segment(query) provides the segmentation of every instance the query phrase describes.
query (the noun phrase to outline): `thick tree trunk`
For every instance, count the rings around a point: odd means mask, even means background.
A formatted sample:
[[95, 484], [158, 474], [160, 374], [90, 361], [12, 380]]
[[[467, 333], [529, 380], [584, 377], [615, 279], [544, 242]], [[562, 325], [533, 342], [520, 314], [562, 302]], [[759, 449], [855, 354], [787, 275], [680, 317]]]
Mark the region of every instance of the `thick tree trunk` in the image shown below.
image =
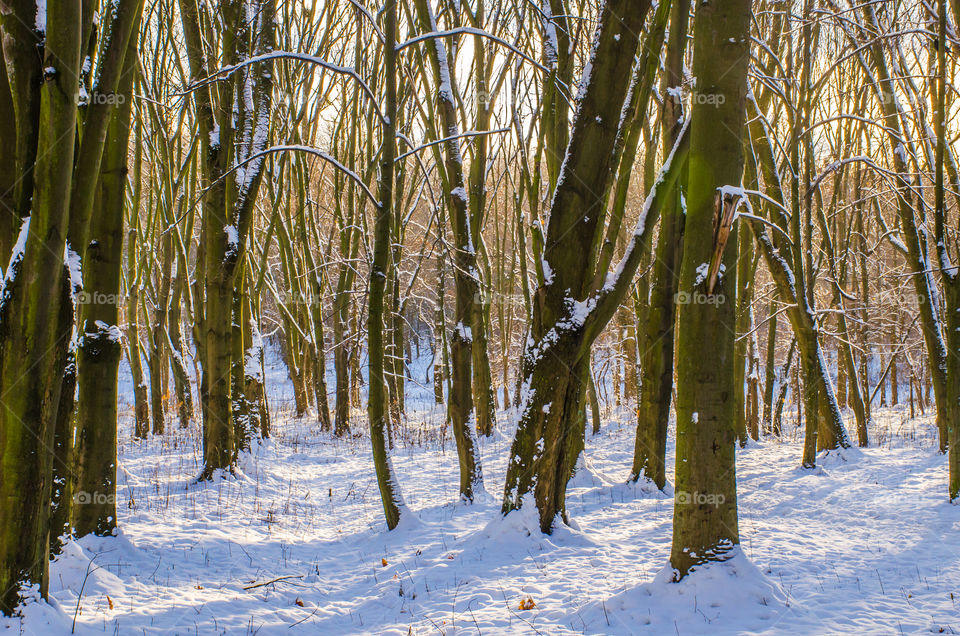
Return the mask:
[[132, 105], [132, 86], [137, 60], [137, 38], [135, 34], [131, 39], [124, 60], [124, 73], [117, 91], [121, 98], [111, 116], [101, 168], [97, 207], [101, 212], [92, 217], [84, 269], [84, 286], [90, 299], [101, 296], [109, 302], [82, 304], [80, 309], [81, 343], [78, 350], [78, 371], [77, 430], [75, 504], [72, 521], [76, 536], [91, 534], [108, 537], [114, 533], [117, 523], [116, 490], [118, 373], [122, 350], [119, 316], [120, 285], [122, 270], [123, 227], [127, 178], [127, 157]]
[[203, 370], [206, 388], [203, 430], [203, 448], [204, 466], [200, 479], [211, 479], [217, 470], [231, 471], [235, 457], [236, 442], [232, 408], [231, 381], [232, 359], [233, 277], [227, 275], [221, 259], [227, 254], [226, 220], [223, 215], [208, 209], [205, 221], [207, 242], [206, 278], [205, 282], [204, 353]]
[[[252, 213], [263, 171], [263, 152], [267, 144], [273, 82], [269, 60], [250, 67], [243, 67], [212, 88], [203, 85], [192, 92], [199, 129], [202, 184], [206, 186], [203, 200], [202, 241], [203, 310], [201, 322], [200, 349], [203, 371], [201, 382], [204, 466], [198, 478], [208, 479], [221, 470], [232, 471], [236, 455], [236, 434], [233, 416], [233, 392], [232, 387], [234, 287], [243, 266]], [[184, 37], [191, 74], [196, 79], [207, 78], [207, 58], [219, 56], [225, 66], [235, 64], [252, 53], [256, 55], [273, 49], [274, 0], [260, 0], [249, 5], [238, 1], [221, 3], [219, 7], [222, 27], [220, 50], [209, 56], [204, 47], [215, 44], [203, 39], [198, 6], [189, 0], [179, 2]]]
[[[72, 321], [73, 305], [65, 302], [65, 256], [76, 126], [81, 27], [79, 4], [57, 0], [47, 4], [44, 69], [39, 109], [23, 115], [32, 118], [38, 129], [30, 221], [22, 227], [20, 243], [6, 275], [0, 319], [0, 385], [4, 393], [4, 408], [0, 410], [0, 461], [5, 468], [0, 473], [0, 519], [17, 521], [0, 527], [0, 611], [10, 615], [19, 603], [21, 585], [36, 584], [42, 597], [47, 597], [50, 506], [53, 456], [51, 451], [68, 343], [57, 338], [61, 320]], [[35, 24], [36, 7], [30, 3], [33, 8], [12, 17], [26, 24]]]
[[[10, 256], [15, 242], [21, 221], [17, 208], [16, 189], [20, 180], [16, 152], [5, 152], [0, 155], [0, 265], [4, 266], [9, 263]], [[2, 37], [0, 35], [0, 148], [17, 148], [17, 129], [14, 108], [4, 55]]]
[[[504, 515], [520, 507], [531, 493], [538, 509], [541, 530], [549, 534], [558, 515], [564, 516], [565, 489], [583, 444], [583, 412], [591, 345], [627, 295], [663, 201], [676, 179], [679, 162], [673, 153], [645, 205], [645, 210], [615, 275], [607, 276], [607, 264], [612, 256], [612, 242], [603, 242], [604, 234], [615, 240], [617, 231], [604, 227], [604, 209], [613, 170], [619, 157], [617, 142], [621, 131], [609, 122], [620, 121], [631, 80], [632, 62], [649, 2], [620, 0], [603, 5], [595, 38], [591, 70], [582, 80], [578, 113], [553, 198], [540, 267], [543, 282], [535, 294], [532, 319], [522, 363], [523, 393], [517, 432], [512, 446], [502, 508]], [[620, 223], [614, 215], [610, 223]]]
[[12, 143], [3, 146], [5, 157], [12, 161], [11, 171], [4, 176], [13, 180], [13, 189], [3, 189], [3, 200], [11, 204], [14, 218], [5, 220], [4, 227], [13, 233], [2, 237], [4, 250], [0, 257], [4, 266], [8, 263], [21, 220], [31, 215], [38, 137], [40, 122], [38, 115], [41, 105], [41, 88], [43, 84], [43, 34], [34, 29], [38, 4], [32, 0], [10, 0], [4, 10], [5, 16], [2, 29], [2, 44], [5, 75], [2, 79], [9, 87], [10, 111], [2, 124]]
[[[751, 9], [750, 0], [734, 0], [696, 5], [693, 69], [699, 95], [724, 95], [722, 103], [695, 102], [692, 114], [684, 254], [680, 276], [680, 290], [692, 295], [698, 293], [717, 302], [691, 303], [679, 306], [677, 369], [677, 450], [673, 539], [670, 561], [678, 579], [687, 575], [691, 568], [706, 561], [723, 560], [739, 543], [734, 435], [735, 409], [734, 386], [737, 274], [737, 232], [731, 229], [725, 249], [722, 234], [738, 204], [743, 167], [743, 142]], [[715, 263], [722, 254], [722, 268], [715, 264], [704, 277], [700, 263]]]
[[[663, 489], [666, 483], [666, 448], [669, 413], [673, 385], [676, 308], [680, 300], [677, 295], [680, 265], [682, 258], [685, 211], [679, 187], [676, 193], [668, 198], [662, 214], [654, 268], [652, 289], [646, 313], [644, 341], [648, 345], [641, 349], [640, 368], [642, 375], [639, 394], [637, 430], [631, 479], [636, 480], [642, 475]], [[661, 117], [664, 152], [669, 152], [679, 135], [683, 108], [679, 88], [683, 81], [683, 66], [686, 47], [689, 6], [689, 0], [676, 0], [670, 8], [670, 31], [664, 77], [661, 89], [666, 96]]]

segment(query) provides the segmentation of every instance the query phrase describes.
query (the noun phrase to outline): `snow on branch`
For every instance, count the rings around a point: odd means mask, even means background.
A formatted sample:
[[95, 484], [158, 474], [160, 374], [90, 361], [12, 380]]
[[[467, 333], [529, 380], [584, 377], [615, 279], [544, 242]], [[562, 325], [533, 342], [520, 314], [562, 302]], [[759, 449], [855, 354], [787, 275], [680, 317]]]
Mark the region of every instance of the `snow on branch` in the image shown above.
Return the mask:
[[453, 29], [426, 33], [416, 36], [396, 45], [395, 50], [399, 52], [405, 48], [426, 40], [449, 37], [465, 34], [471, 34], [480, 36], [486, 38], [507, 48], [511, 51], [543, 72], [549, 73], [550, 69], [534, 59], [509, 42], [482, 29], [474, 27], [460, 27]]
[[205, 78], [191, 84], [183, 91], [181, 95], [225, 79], [234, 73], [248, 66], [262, 62], [278, 59], [288, 59], [313, 64], [335, 73], [348, 76], [358, 83], [373, 106], [374, 110], [381, 122], [385, 122], [385, 117], [380, 109], [374, 93], [369, 86], [354, 68], [339, 65], [329, 62], [320, 57], [302, 53], [283, 51], [272, 51], [266, 53], [250, 57], [238, 63], [222, 67], [218, 69]]
[[461, 133], [457, 135], [449, 136], [428, 142], [414, 148], [396, 157], [395, 163], [411, 155], [433, 146], [459, 139], [495, 134], [510, 132], [512, 128], [500, 128], [500, 129], [485, 131], [469, 131]]
[[291, 144], [293, 145], [277, 145], [253, 154], [243, 161], [236, 164], [226, 171], [204, 189], [193, 203], [176, 219], [160, 233], [164, 235], [178, 225], [199, 203], [208, 191], [218, 183], [248, 163], [260, 160], [267, 155], [282, 152], [304, 152], [320, 158], [345, 174], [359, 186], [369, 199], [373, 205], [379, 208], [381, 204], [360, 176], [328, 153], [310, 146]]
[[646, 198], [631, 239], [621, 259], [614, 270], [606, 275], [603, 286], [592, 293], [592, 297], [584, 303], [589, 309], [588, 315], [584, 316], [583, 323], [589, 328], [605, 324], [604, 318], [612, 316], [632, 282], [648, 243], [647, 238], [655, 225], [665, 198], [671, 190], [683, 165], [689, 145], [690, 118], [688, 117], [684, 122], [673, 147], [665, 160], [657, 177]]

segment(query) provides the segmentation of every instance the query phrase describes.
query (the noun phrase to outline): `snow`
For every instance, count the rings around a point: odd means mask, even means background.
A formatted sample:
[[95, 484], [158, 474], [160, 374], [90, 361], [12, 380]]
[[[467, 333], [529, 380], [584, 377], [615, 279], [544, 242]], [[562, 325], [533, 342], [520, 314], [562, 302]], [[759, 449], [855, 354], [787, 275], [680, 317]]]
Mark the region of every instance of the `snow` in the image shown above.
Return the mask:
[[681, 623], [692, 633], [707, 629], [711, 622], [723, 616], [725, 608], [740, 606], [739, 630], [764, 632], [776, 627], [780, 621], [790, 615], [791, 609], [787, 595], [777, 583], [773, 582], [745, 556], [741, 549], [735, 547], [732, 558], [722, 563], [701, 569], [679, 583], [673, 583], [674, 571], [667, 567], [658, 572], [651, 583], [645, 583], [599, 603], [591, 603], [580, 613], [589, 631], [600, 625], [600, 630], [628, 633], [639, 628], [659, 633], [665, 633], [673, 629], [682, 634]]
[[465, 325], [461, 322], [457, 322], [453, 329], [453, 330], [463, 342], [472, 342], [472, 329], [469, 325]]
[[544, 285], [549, 285], [553, 283], [554, 277], [554, 273], [549, 263], [545, 257], [541, 260], [544, 278]]
[[42, 33], [46, 33], [47, 5], [46, 0], [37, 0], [36, 3], [35, 27], [38, 32]]
[[[702, 567], [678, 584], [668, 566], [674, 496], [651, 489], [648, 482], [628, 483], [636, 421], [630, 407], [605, 409], [601, 434], [590, 436], [567, 496], [571, 524], [543, 536], [532, 505], [501, 518], [499, 498], [482, 494], [472, 506], [459, 502], [457, 458], [441, 405], [432, 405], [432, 385], [408, 384], [408, 422], [399, 428], [391, 457], [407, 499], [404, 519], [394, 532], [385, 530], [362, 407], [354, 410], [354, 437], [339, 439], [321, 431], [314, 417], [294, 418], [291, 389], [277, 353], [267, 346], [267, 388], [275, 434], [242, 458], [239, 474], [197, 485], [201, 441], [197, 424], [140, 442], [132, 439], [131, 381], [125, 362], [121, 371], [121, 423], [118, 480], [119, 535], [71, 542], [51, 567], [50, 604], [31, 599], [23, 608], [24, 619], [0, 619], [10, 633], [69, 635], [76, 614], [76, 634], [136, 633], [379, 634], [463, 633], [556, 634], [598, 633], [729, 634], [915, 633], [960, 631], [960, 556], [951, 538], [960, 530], [960, 508], [945, 501], [946, 458], [937, 452], [933, 418], [909, 419], [904, 409], [877, 409], [871, 428], [872, 447], [830, 454], [816, 471], [798, 469], [803, 433], [786, 414], [783, 441], [764, 440], [737, 451], [741, 544], [724, 563]], [[497, 414], [502, 430], [477, 442], [488, 484], [502, 485], [512, 436], [511, 412]], [[433, 358], [414, 360], [414, 377], [422, 377]], [[674, 431], [668, 447], [668, 475], [673, 476]]]
[[237, 251], [239, 247], [239, 237], [237, 229], [235, 225], [224, 225], [224, 231], [226, 235], [227, 251], [229, 254]]
[[[27, 216], [22, 220], [20, 229], [17, 240], [13, 248], [6, 270], [4, 270], [3, 285], [3, 289], [6, 290], [11, 278], [15, 276], [18, 268], [18, 264], [21, 263], [25, 253], [27, 240], [29, 235], [31, 216]], [[6, 295], [4, 293], [4, 302]]]
[[544, 31], [544, 52], [548, 67], [555, 69], [558, 63], [558, 58], [559, 46], [556, 28], [549, 0], [542, 0], [541, 8]]
[[65, 246], [64, 259], [68, 267], [69, 275], [69, 282], [74, 293], [79, 292], [82, 288], [83, 283], [81, 259], [78, 253], [70, 245], [68, 241]]
[[117, 325], [113, 325], [101, 320], [94, 320], [94, 331], [85, 333], [89, 336], [103, 336], [111, 342], [116, 343], [122, 343], [122, 333], [120, 329]]
[[264, 379], [261, 364], [261, 356], [263, 352], [263, 340], [255, 321], [251, 320], [250, 323], [252, 336], [250, 345], [245, 353], [244, 368], [245, 377], [254, 379], [262, 384]]
[[709, 264], [705, 262], [703, 262], [697, 266], [696, 273], [696, 278], [694, 282], [694, 287], [701, 285], [705, 281], [708, 274]]
[[894, 149], [894, 153], [899, 159], [903, 166], [906, 166], [908, 163], [908, 157], [906, 149], [902, 143], [898, 143]]
[[723, 185], [717, 188], [717, 189], [722, 198], [726, 199], [727, 197], [741, 199], [745, 197], [743, 186]]
[[451, 190], [451, 196], [460, 200], [466, 205], [468, 202], [468, 196], [466, 191], [463, 186], [459, 186]]

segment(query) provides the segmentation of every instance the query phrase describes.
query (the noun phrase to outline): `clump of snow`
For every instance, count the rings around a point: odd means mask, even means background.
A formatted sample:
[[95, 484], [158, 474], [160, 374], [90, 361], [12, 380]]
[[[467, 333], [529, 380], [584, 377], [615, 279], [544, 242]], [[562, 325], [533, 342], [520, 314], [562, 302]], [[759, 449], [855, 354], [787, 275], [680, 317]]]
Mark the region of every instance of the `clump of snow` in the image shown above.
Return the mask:
[[696, 278], [694, 282], [694, 287], [701, 285], [705, 281], [708, 274], [709, 264], [704, 262], [697, 266], [696, 273]]
[[822, 451], [818, 456], [817, 463], [825, 468], [847, 467], [850, 463], [859, 461], [863, 459], [863, 454], [859, 448], [853, 447], [847, 448], [840, 448]]
[[553, 283], [554, 277], [554, 273], [549, 263], [545, 257], [541, 260], [544, 278], [544, 284], [549, 285]]
[[734, 548], [730, 558], [722, 562], [713, 562], [696, 567], [688, 576], [678, 582], [674, 581], [674, 569], [665, 566], [651, 582], [638, 585], [603, 601], [591, 603], [576, 612], [577, 619], [582, 621], [583, 631], [589, 633], [630, 633], [638, 630], [656, 633], [703, 633], [711, 624], [735, 617], [740, 632], [774, 629], [783, 618], [795, 611], [785, 591], [746, 557], [740, 548]]

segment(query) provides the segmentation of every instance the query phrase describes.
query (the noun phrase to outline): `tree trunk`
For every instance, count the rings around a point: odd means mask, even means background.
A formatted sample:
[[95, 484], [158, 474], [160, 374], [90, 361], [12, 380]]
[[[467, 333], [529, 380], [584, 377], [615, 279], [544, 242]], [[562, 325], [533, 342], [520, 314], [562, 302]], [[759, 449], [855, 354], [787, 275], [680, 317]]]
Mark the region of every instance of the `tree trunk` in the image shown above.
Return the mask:
[[736, 323], [734, 395], [736, 403], [736, 411], [735, 430], [740, 448], [747, 444], [748, 432], [746, 410], [746, 389], [749, 336], [753, 328], [751, 308], [753, 285], [752, 274], [755, 266], [753, 245], [749, 238], [749, 226], [743, 223], [739, 228], [738, 244], [740, 253], [737, 259]]
[[[673, 542], [670, 561], [678, 579], [687, 575], [692, 567], [706, 561], [723, 560], [739, 543], [734, 437], [732, 422], [736, 421], [734, 387], [737, 273], [737, 233], [728, 226], [737, 205], [743, 169], [743, 138], [751, 9], [749, 0], [733, 0], [723, 3], [699, 4], [695, 12], [693, 73], [699, 94], [726, 96], [715, 104], [695, 102], [692, 114], [687, 203], [688, 207], [679, 290], [703, 295], [717, 302], [691, 303], [679, 306], [677, 384], [677, 448]], [[703, 277], [700, 263], [716, 263]], [[725, 249], [722, 238], [725, 226], [730, 233]], [[722, 256], [723, 274], [713, 280], [720, 273], [717, 258]]]
[[[661, 216], [661, 223], [653, 274], [653, 282], [649, 305], [646, 309], [644, 343], [640, 356], [640, 371], [642, 375], [639, 393], [637, 430], [631, 479], [636, 480], [642, 475], [662, 489], [666, 483], [666, 451], [668, 420], [673, 384], [676, 312], [678, 303], [679, 266], [682, 260], [685, 211], [680, 188], [668, 199]], [[670, 32], [662, 90], [665, 95], [661, 120], [664, 153], [673, 146], [680, 133], [683, 107], [679, 93], [671, 96], [668, 90], [682, 85], [684, 56], [686, 48], [689, 0], [676, 0], [671, 7]]]
[[[30, 221], [23, 226], [11, 265], [6, 273], [0, 317], [0, 385], [5, 393], [4, 408], [0, 410], [0, 463], [15, 469], [0, 471], [0, 519], [17, 521], [0, 527], [0, 611], [11, 615], [20, 601], [21, 585], [36, 584], [42, 597], [47, 598], [49, 565], [49, 524], [53, 456], [51, 452], [68, 342], [57, 339], [58, 327], [64, 319], [72, 323], [73, 304], [62, 302], [68, 293], [65, 257], [76, 126], [81, 27], [79, 3], [51, 2], [47, 5], [46, 38], [39, 110], [25, 115], [34, 118], [38, 129]], [[36, 7], [31, 2], [26, 11], [12, 17], [26, 24], [35, 24]]]
[[665, 196], [675, 182], [681, 161], [675, 147], [646, 203], [638, 226], [614, 275], [608, 275], [605, 263], [611, 257], [610, 242], [604, 243], [604, 204], [618, 156], [619, 130], [607, 122], [619, 121], [631, 82], [631, 67], [649, 2], [616, 0], [603, 5], [595, 37], [591, 72], [583, 78], [577, 116], [553, 198], [540, 266], [543, 281], [535, 295], [532, 320], [522, 362], [524, 392], [516, 436], [512, 445], [502, 508], [503, 515], [521, 507], [527, 495], [533, 494], [542, 532], [551, 533], [557, 515], [564, 516], [565, 489], [583, 445], [583, 412], [591, 344], [613, 316], [629, 290]]
[[[189, 376], [184, 358], [184, 347], [182, 339], [181, 313], [183, 293], [186, 283], [186, 271], [181, 271], [177, 276], [174, 282], [174, 289], [168, 316], [169, 336], [169, 344], [171, 351], [171, 365], [173, 373], [176, 396], [179, 423], [181, 428], [187, 428], [193, 417], [193, 399]], [[178, 267], [184, 268], [183, 264], [178, 263]]]
[[773, 421], [772, 416], [773, 412], [774, 390], [777, 382], [776, 369], [776, 343], [777, 317], [776, 300], [771, 300], [768, 312], [768, 323], [764, 389], [762, 424], [764, 434], [772, 433], [773, 429]]
[[[473, 342], [474, 329], [483, 329], [476, 255], [470, 224], [469, 196], [466, 190], [455, 105], [452, 90], [454, 78], [445, 47], [439, 38], [431, 39], [430, 58], [438, 91], [438, 108], [444, 138], [445, 202], [449, 210], [454, 243], [455, 324], [451, 334], [450, 346], [452, 382], [448, 406], [448, 416], [453, 427], [460, 468], [460, 497], [466, 501], [473, 501], [475, 492], [482, 489], [482, 473], [476, 452], [475, 429], [481, 425], [492, 427], [489, 361], [486, 367], [486, 378], [473, 373], [473, 364], [478, 357], [486, 359], [486, 341], [480, 356]], [[427, 0], [414, 0], [421, 27], [428, 32], [437, 31], [437, 25]], [[486, 383], [483, 399], [487, 401], [486, 423], [479, 422], [473, 392], [476, 380]]]
[[132, 86], [137, 60], [137, 38], [135, 34], [131, 39], [124, 60], [124, 72], [118, 89], [119, 101], [111, 116], [100, 173], [97, 208], [100, 212], [92, 217], [84, 269], [84, 286], [90, 299], [101, 296], [109, 302], [89, 302], [80, 306], [81, 341], [78, 351], [78, 379], [76, 464], [77, 470], [72, 523], [78, 538], [86, 535], [111, 536], [117, 527], [116, 489], [118, 373], [122, 350], [119, 316], [120, 288], [123, 258], [123, 226], [127, 180], [127, 159], [132, 103]]
[[135, 415], [134, 438], [145, 439], [149, 431], [149, 406], [147, 398], [147, 387], [143, 374], [141, 345], [139, 331], [139, 309], [140, 273], [137, 258], [138, 228], [130, 228], [128, 232], [127, 249], [127, 278], [128, 276], [126, 315], [127, 321], [127, 354], [134, 389], [134, 411]]
[[385, 113], [386, 119], [381, 123], [383, 144], [381, 150], [379, 185], [379, 203], [375, 209], [374, 238], [368, 297], [368, 414], [374, 463], [387, 525], [392, 531], [399, 522], [404, 503], [386, 447], [385, 430], [389, 424], [384, 372], [384, 294], [390, 254], [390, 228], [393, 212], [394, 159], [396, 152], [395, 130], [397, 110], [397, 62], [396, 57], [397, 7], [395, 3], [387, 6], [383, 13], [385, 89], [386, 95]]

